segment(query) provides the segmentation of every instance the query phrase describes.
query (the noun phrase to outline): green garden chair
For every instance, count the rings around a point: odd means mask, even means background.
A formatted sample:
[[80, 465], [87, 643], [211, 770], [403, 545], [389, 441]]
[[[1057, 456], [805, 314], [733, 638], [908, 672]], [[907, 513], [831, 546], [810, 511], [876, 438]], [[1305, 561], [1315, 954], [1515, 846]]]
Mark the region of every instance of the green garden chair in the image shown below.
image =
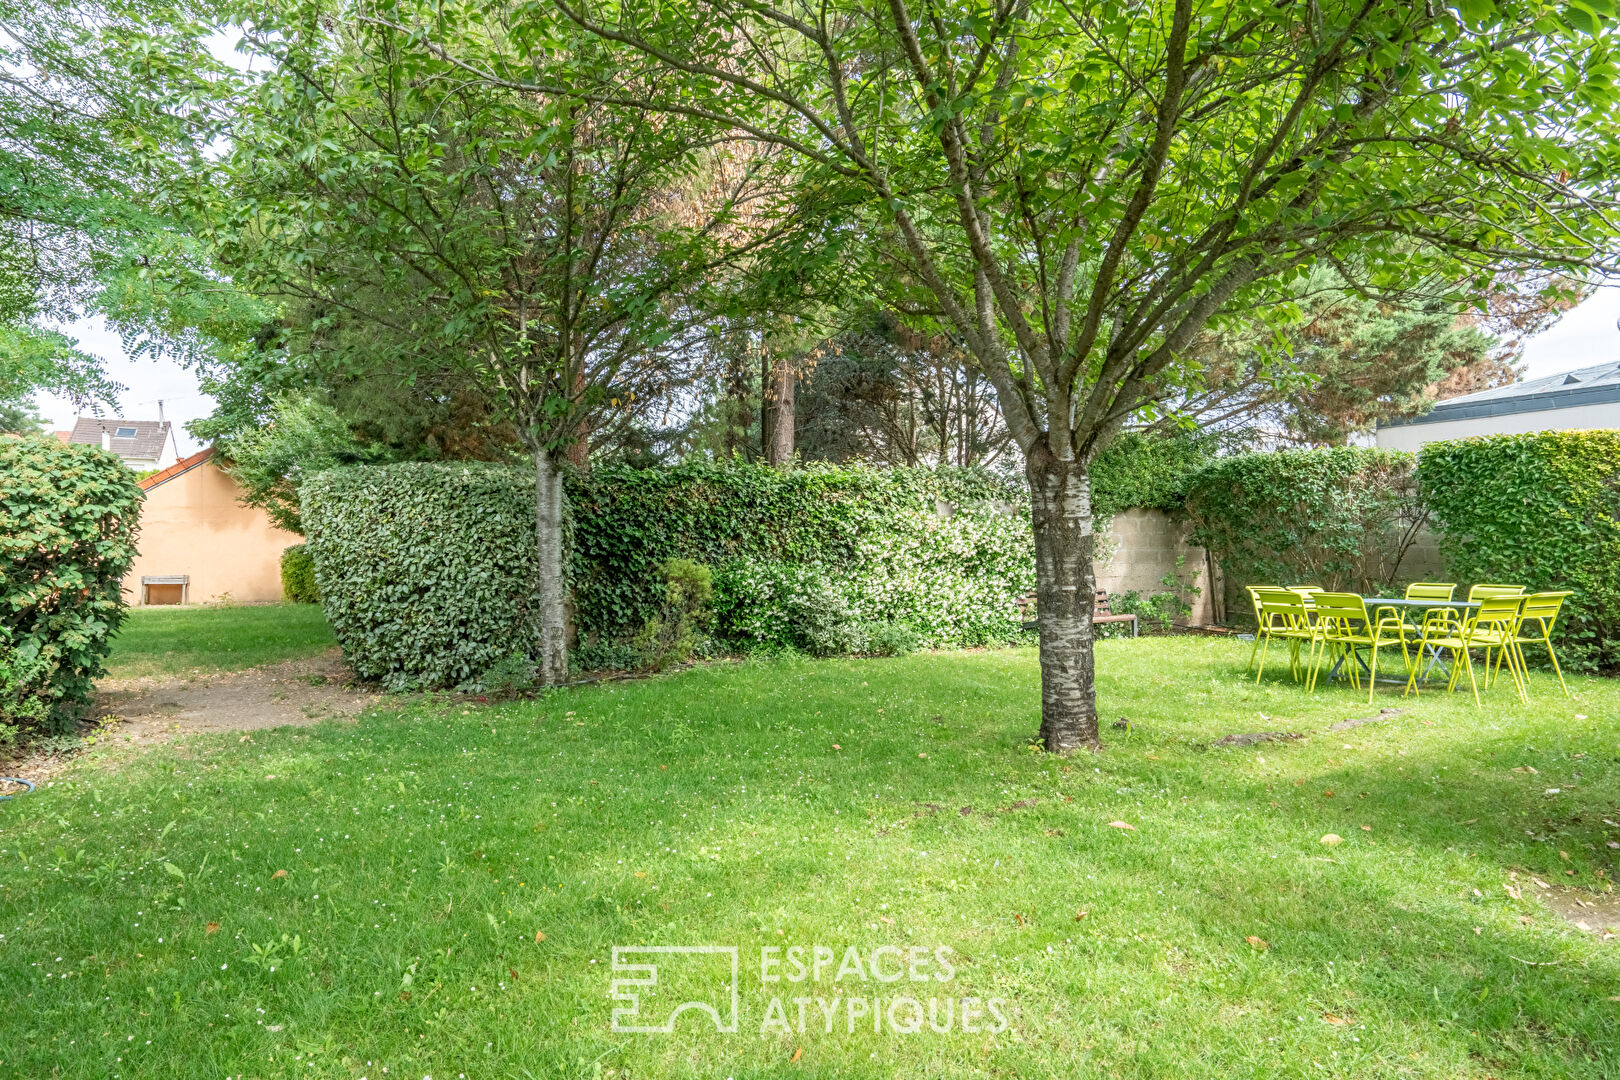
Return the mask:
[[1451, 601], [1457, 585], [1448, 583], [1430, 583], [1420, 582], [1407, 585], [1405, 592], [1405, 598], [1409, 600], [1438, 600]]
[[1483, 600], [1488, 597], [1524, 594], [1524, 586], [1520, 585], [1477, 584], [1470, 587], [1467, 599], [1471, 602]]
[[1364, 598], [1356, 594], [1321, 592], [1314, 596], [1317, 638], [1312, 650], [1311, 670], [1307, 688], [1314, 689], [1322, 663], [1330, 657], [1340, 659], [1354, 688], [1359, 689], [1360, 671], [1355, 649], [1368, 646], [1371, 652], [1367, 675], [1369, 705], [1375, 688], [1379, 648], [1399, 643], [1407, 670], [1413, 667], [1406, 643], [1406, 626], [1397, 614], [1385, 615], [1375, 620], [1369, 616]]
[[1545, 647], [1566, 696], [1572, 698], [1563, 676], [1550, 639], [1551, 631], [1565, 599], [1572, 593], [1568, 591], [1535, 593], [1525, 597], [1520, 612], [1520, 622], [1512, 644], [1522, 671], [1527, 668], [1522, 646], [1526, 644], [1539, 643]]
[[1259, 595], [1260, 590], [1267, 589], [1276, 590], [1275, 586], [1249, 586], [1248, 591], [1251, 597], [1256, 625], [1255, 641], [1251, 649], [1251, 656], [1246, 670], [1252, 670], [1262, 641], [1269, 633], [1268, 621], [1263, 611]]
[[1264, 638], [1260, 653], [1256, 682], [1261, 679], [1269, 646], [1273, 640], [1286, 642], [1289, 647], [1290, 668], [1296, 679], [1303, 673], [1299, 657], [1301, 645], [1314, 643], [1316, 632], [1305, 598], [1292, 590], [1273, 588], [1256, 588], [1254, 592], [1261, 625], [1264, 629]]

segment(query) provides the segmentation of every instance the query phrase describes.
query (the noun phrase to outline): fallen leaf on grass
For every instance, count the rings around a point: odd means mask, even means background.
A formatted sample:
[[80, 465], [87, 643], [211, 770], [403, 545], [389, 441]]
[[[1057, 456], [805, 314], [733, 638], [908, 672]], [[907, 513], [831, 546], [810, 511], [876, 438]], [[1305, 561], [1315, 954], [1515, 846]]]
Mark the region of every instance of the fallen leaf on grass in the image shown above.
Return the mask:
[[797, 1047], [791, 1059], [790, 1063], [795, 1063], [799, 1060], [802, 1054], [802, 1047]]
[[1329, 833], [1320, 838], [1320, 843], [1329, 846], [1335, 846], [1342, 843], [1342, 837], [1334, 833]]
[[1511, 770], [1515, 774], [1538, 775], [1538, 770], [1531, 766], [1526, 765], [1517, 767]]
[[1517, 899], [1522, 899], [1522, 895], [1521, 891], [1517, 886], [1510, 884], [1503, 884], [1504, 891], [1510, 898]]
[[1088, 917], [1089, 912], [1083, 909], [1078, 911], [1074, 919], [1075, 922], [1079, 922]]
[[1122, 821], [1114, 821], [1109, 823], [1109, 827], [1111, 827], [1131, 831], [1136, 831], [1134, 826]]
[[220, 924], [216, 922], [210, 922], [206, 924], [205, 930], [206, 934], [211, 935], [219, 931], [220, 927]]
[[1349, 1026], [1352, 1022], [1329, 1012], [1324, 1012], [1321, 1017], [1328, 1023], [1337, 1026]]
[[1246, 942], [1256, 949], [1264, 951], [1269, 950], [1269, 944], [1263, 939], [1254, 935], [1250, 935], [1245, 938]]
[[537, 930], [534, 939], [535, 943], [540, 943], [546, 940], [546, 936], [543, 931]]
[[1368, 832], [1372, 831], [1372, 826], [1363, 824], [1359, 827], [1364, 831], [1368, 831]]
[[1334, 797], [1334, 792], [1330, 789], [1322, 791], [1322, 797], [1326, 798], [1330, 798]]
[[288, 871], [284, 869], [279, 869], [272, 876], [272, 880], [288, 877]]

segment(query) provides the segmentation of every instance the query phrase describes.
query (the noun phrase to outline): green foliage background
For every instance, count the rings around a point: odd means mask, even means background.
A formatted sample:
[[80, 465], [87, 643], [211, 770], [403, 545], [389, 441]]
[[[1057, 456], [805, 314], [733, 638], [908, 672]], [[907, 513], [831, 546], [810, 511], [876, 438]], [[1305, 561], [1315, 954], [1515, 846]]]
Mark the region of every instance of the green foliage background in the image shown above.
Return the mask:
[[1425, 517], [1416, 482], [1416, 458], [1411, 454], [1374, 448], [1338, 447], [1320, 449], [1246, 453], [1219, 458], [1186, 478], [1186, 510], [1193, 524], [1192, 541], [1215, 552], [1229, 583], [1234, 586], [1316, 584], [1326, 588], [1368, 592], [1389, 584], [1398, 572], [1399, 559]]
[[1461, 580], [1521, 584], [1531, 590], [1573, 589], [1554, 637], [1560, 658], [1567, 666], [1612, 668], [1620, 664], [1620, 430], [1587, 430], [1497, 436], [1430, 443], [1420, 451], [1422, 488], [1441, 534], [1440, 547], [1449, 571]]
[[102, 675], [109, 638], [125, 616], [120, 582], [134, 559], [141, 493], [130, 470], [115, 456], [97, 447], [65, 444], [38, 436], [0, 436], [0, 744], [11, 740], [21, 726], [59, 733], [73, 720], [90, 700], [94, 679]]

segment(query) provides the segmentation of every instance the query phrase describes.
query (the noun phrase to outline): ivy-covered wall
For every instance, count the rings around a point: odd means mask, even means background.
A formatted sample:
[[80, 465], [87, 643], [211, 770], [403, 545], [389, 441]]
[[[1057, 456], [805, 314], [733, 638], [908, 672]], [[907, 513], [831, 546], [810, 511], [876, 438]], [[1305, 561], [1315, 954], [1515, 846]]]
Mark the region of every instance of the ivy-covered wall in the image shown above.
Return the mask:
[[1587, 430], [1492, 436], [1430, 443], [1419, 452], [1423, 496], [1433, 513], [1448, 571], [1459, 581], [1520, 584], [1533, 591], [1561, 589], [1573, 590], [1555, 639], [1566, 667], [1611, 669], [1620, 666], [1620, 430]]

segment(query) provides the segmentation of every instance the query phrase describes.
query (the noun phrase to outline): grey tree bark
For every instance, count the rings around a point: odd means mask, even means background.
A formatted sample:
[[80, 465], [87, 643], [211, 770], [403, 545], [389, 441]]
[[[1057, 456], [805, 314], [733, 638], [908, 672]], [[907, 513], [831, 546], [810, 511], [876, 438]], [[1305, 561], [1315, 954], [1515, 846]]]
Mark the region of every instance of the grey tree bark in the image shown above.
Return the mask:
[[795, 408], [796, 374], [790, 357], [782, 356], [776, 359], [772, 375], [769, 406], [772, 417], [769, 442], [766, 450], [767, 462], [774, 466], [783, 466], [792, 460], [795, 446]]
[[547, 450], [536, 451], [536, 511], [538, 630], [537, 666], [541, 681], [547, 685], [555, 685], [565, 680], [567, 673], [566, 623], [566, 590], [563, 557], [563, 484], [556, 462]]
[[1093, 620], [1095, 589], [1093, 558], [1095, 544], [1089, 472], [1083, 463], [1059, 460], [1041, 445], [1026, 457], [1026, 473], [1032, 496], [1032, 512], [1037, 570], [1037, 613], [1042, 679], [1042, 712], [1040, 735], [1046, 751], [1067, 754], [1076, 750], [1101, 748], [1094, 685]]

